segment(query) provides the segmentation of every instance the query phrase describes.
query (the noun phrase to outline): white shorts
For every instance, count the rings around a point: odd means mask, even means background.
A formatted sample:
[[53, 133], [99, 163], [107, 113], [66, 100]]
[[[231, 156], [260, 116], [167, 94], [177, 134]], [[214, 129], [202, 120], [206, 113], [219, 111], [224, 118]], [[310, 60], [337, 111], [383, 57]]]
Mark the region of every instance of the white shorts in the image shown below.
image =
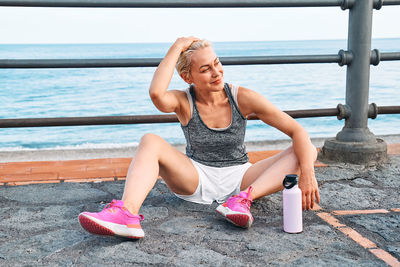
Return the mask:
[[184, 195], [174, 194], [184, 200], [201, 204], [211, 204], [215, 201], [222, 204], [229, 196], [240, 193], [240, 186], [244, 175], [247, 170], [252, 164], [250, 162], [240, 165], [225, 167], [212, 167], [197, 162], [191, 159], [191, 160], [197, 171], [199, 176], [199, 183], [195, 192], [191, 195]]

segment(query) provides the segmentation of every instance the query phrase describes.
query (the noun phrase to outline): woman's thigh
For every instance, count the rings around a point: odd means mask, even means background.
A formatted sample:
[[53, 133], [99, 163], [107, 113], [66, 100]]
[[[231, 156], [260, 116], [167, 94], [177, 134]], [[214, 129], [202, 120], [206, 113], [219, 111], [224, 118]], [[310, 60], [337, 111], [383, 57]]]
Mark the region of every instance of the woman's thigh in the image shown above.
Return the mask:
[[[196, 169], [189, 158], [184, 154], [176, 149], [162, 138], [156, 135], [148, 134], [141, 140], [151, 143], [153, 147], [156, 147], [158, 155], [159, 170], [159, 174], [173, 192], [184, 195], [190, 195], [194, 193], [197, 188], [199, 181], [199, 176]], [[151, 140], [142, 140], [145, 138], [149, 139]]]
[[291, 145], [290, 147], [277, 154], [273, 156], [260, 161], [254, 164], [248, 169], [243, 177], [243, 179], [241, 185], [241, 190], [245, 189], [253, 183], [258, 177], [275, 163], [281, 159], [282, 158], [290, 154], [291, 153], [295, 153]]

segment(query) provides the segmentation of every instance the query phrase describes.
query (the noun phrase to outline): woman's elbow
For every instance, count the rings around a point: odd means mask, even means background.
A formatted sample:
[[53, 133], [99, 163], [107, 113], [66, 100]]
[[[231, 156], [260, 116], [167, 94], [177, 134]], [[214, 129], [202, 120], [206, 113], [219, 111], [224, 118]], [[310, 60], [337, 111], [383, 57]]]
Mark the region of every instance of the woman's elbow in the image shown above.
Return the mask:
[[150, 87], [149, 92], [150, 97], [153, 101], [159, 98], [160, 97], [160, 93], [155, 90], [156, 89], [151, 88]]

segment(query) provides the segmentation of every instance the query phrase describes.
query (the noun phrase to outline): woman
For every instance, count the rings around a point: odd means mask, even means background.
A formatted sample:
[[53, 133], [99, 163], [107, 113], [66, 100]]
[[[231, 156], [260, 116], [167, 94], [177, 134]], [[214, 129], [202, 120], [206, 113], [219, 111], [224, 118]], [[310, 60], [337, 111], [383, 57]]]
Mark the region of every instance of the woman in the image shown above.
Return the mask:
[[[177, 38], [161, 62], [154, 74], [149, 90], [152, 101], [159, 110], [166, 113], [175, 112], [181, 124], [187, 142], [186, 155], [178, 151], [160, 137], [152, 134], [147, 134], [142, 137], [135, 156], [129, 168], [122, 200], [114, 200], [98, 213], [83, 212], [78, 217], [83, 228], [92, 233], [103, 235], [114, 235], [137, 239], [145, 236], [139, 222], [144, 219], [139, 213], [140, 207], [160, 175], [172, 192], [182, 199], [198, 203], [210, 204], [214, 201], [222, 203], [216, 210], [235, 225], [246, 228], [250, 227], [253, 221], [250, 209], [252, 201], [283, 189], [282, 182], [286, 174], [295, 173], [300, 174], [299, 185], [302, 191], [303, 210], [313, 208], [315, 198], [319, 203], [319, 194], [313, 166], [317, 153], [306, 132], [294, 119], [278, 109], [257, 92], [245, 88], [224, 83], [223, 68], [209, 42], [195, 37]], [[244, 144], [244, 136], [246, 125], [246, 118], [252, 113], [256, 114], [262, 121], [278, 129], [292, 138], [293, 145], [275, 156], [258, 162], [253, 165], [249, 163]], [[175, 66], [182, 79], [191, 86], [185, 91], [167, 90], [174, 71]]]

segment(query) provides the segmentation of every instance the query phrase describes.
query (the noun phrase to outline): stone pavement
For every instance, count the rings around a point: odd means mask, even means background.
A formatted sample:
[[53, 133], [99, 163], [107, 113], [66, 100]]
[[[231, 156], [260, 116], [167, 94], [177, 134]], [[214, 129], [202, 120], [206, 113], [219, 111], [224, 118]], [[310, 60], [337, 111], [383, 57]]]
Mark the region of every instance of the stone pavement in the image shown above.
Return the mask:
[[146, 200], [141, 211], [146, 219], [142, 223], [146, 237], [137, 241], [90, 235], [80, 227], [76, 216], [82, 211], [99, 211], [108, 202], [122, 195], [124, 181], [92, 183], [73, 183], [37, 184], [17, 186], [0, 186], [0, 266], [144, 266], [148, 265], [163, 266], [263, 266], [267, 265], [310, 266], [400, 266], [400, 155], [391, 155], [386, 163], [372, 166], [362, 166], [336, 163], [316, 169], [316, 175], [320, 185], [321, 209], [303, 212], [304, 231], [299, 234], [287, 234], [282, 231], [282, 201], [280, 192], [253, 202], [252, 211], [255, 218], [253, 226], [247, 230], [238, 228], [228, 223], [215, 212], [216, 204], [208, 206], [186, 202], [176, 198], [160, 180]]

